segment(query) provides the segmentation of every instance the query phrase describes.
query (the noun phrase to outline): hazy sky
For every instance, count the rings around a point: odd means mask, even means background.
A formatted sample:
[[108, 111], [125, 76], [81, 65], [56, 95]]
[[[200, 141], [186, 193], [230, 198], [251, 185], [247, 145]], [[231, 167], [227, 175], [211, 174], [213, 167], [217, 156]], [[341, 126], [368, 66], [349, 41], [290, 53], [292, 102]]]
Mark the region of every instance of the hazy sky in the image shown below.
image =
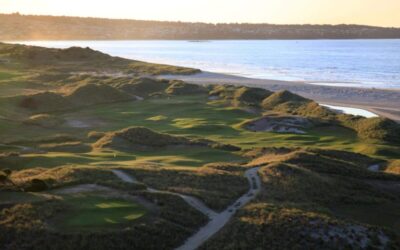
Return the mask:
[[400, 0], [0, 0], [0, 13], [19, 12], [23, 14], [41, 14], [121, 18], [156, 20], [187, 21], [216, 22], [251, 22], [286, 23], [301, 24], [306, 23], [321, 24], [330, 23], [328, 24], [349, 23], [400, 27]]

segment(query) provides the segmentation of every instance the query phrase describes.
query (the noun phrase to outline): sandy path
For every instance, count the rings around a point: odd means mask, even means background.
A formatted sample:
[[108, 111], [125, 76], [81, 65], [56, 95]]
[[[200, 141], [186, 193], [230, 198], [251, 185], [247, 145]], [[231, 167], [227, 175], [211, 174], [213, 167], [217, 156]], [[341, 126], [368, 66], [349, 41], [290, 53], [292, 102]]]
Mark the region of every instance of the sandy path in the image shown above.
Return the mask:
[[[186, 240], [184, 244], [176, 250], [195, 250], [225, 226], [238, 209], [239, 209], [255, 198], [261, 189], [261, 180], [257, 173], [260, 167], [255, 167], [250, 169], [245, 172], [245, 176], [249, 182], [249, 191], [236, 200], [235, 202], [220, 213], [217, 213], [209, 208], [200, 200], [194, 197], [166, 191], [162, 191], [151, 188], [147, 188], [147, 191], [155, 193], [166, 193], [180, 196], [183, 199], [191, 206], [209, 217], [210, 221], [196, 233]], [[112, 170], [113, 173], [123, 181], [131, 183], [140, 183], [131, 176], [120, 170]]]
[[380, 165], [379, 164], [375, 164], [370, 166], [369, 165], [368, 170], [374, 172], [378, 172], [380, 169]]
[[227, 208], [222, 212], [213, 217], [208, 224], [203, 227], [197, 232], [189, 238], [188, 238], [184, 244], [176, 250], [192, 250], [196, 249], [202, 245], [206, 241], [214, 235], [221, 229], [225, 226], [228, 221], [229, 221], [236, 211], [245, 205], [249, 202], [260, 192], [261, 188], [261, 180], [257, 173], [259, 167], [249, 169], [244, 173], [249, 182], [250, 186], [248, 192], [235, 201], [232, 205]]
[[127, 174], [120, 170], [111, 170], [115, 175], [123, 181], [129, 183], [139, 183], [138, 181], [131, 176], [127, 175]]
[[[149, 187], [148, 186], [147, 191], [153, 193], [162, 193], [167, 194], [176, 195], [180, 197], [187, 203], [194, 208], [207, 216], [211, 219], [215, 217], [217, 214], [216, 212], [209, 208], [200, 200], [194, 197], [177, 193], [175, 193], [167, 191], [163, 191], [155, 189]], [[132, 183], [141, 183], [138, 181], [133, 177], [120, 170], [111, 170], [115, 175], [123, 181], [125, 182]]]

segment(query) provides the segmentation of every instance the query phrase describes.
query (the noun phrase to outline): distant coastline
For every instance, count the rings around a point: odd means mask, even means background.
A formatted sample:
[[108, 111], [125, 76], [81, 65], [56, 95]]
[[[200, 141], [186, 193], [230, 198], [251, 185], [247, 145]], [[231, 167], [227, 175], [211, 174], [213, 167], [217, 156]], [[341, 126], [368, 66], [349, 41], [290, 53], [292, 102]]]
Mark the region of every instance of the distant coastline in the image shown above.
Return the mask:
[[239, 40], [210, 40], [206, 42], [191, 42], [187, 40], [173, 41], [140, 41], [133, 40], [129, 41], [21, 41], [16, 43], [56, 48], [66, 48], [74, 46], [87, 47], [115, 56], [136, 60], [195, 68], [206, 71], [260, 79], [270, 79], [328, 86], [365, 88], [396, 89], [400, 90], [400, 59], [400, 40], [312, 40], [247, 41]]
[[6, 41], [25, 40], [161, 40], [228, 40], [232, 39], [241, 40], [260, 40], [286, 39], [290, 40], [305, 39], [400, 39], [400, 28], [345, 24], [339, 25], [288, 25], [237, 23], [218, 23], [220, 24], [156, 21], [151, 21], [120, 19], [92, 18], [59, 16], [23, 15], [17, 14], [0, 14], [0, 40]]

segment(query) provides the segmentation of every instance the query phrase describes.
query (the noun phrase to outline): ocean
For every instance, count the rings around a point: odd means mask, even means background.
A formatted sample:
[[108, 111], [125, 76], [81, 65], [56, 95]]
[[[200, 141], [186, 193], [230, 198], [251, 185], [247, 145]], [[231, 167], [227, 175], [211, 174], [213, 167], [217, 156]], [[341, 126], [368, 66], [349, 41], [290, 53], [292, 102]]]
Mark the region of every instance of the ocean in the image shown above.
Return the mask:
[[143, 41], [40, 41], [18, 42], [19, 43], [49, 47], [64, 48], [72, 46], [89, 47], [116, 56], [151, 62], [198, 68], [202, 70], [236, 75], [254, 78], [296, 81], [320, 85], [330, 85], [351, 87], [400, 89], [400, 40], [229, 40], [207, 41], [169, 41], [159, 40]]

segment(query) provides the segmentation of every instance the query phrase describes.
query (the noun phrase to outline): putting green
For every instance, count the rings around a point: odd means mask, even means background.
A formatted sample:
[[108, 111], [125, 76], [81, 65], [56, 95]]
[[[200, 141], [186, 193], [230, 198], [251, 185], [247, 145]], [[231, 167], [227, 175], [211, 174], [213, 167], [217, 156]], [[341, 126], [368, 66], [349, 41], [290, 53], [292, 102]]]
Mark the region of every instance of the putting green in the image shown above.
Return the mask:
[[65, 213], [62, 223], [62, 227], [69, 229], [88, 229], [109, 227], [113, 227], [130, 222], [142, 217], [146, 214], [146, 209], [137, 203], [120, 199], [110, 199], [93, 196], [87, 196], [81, 197], [71, 197], [64, 200], [73, 208]]

